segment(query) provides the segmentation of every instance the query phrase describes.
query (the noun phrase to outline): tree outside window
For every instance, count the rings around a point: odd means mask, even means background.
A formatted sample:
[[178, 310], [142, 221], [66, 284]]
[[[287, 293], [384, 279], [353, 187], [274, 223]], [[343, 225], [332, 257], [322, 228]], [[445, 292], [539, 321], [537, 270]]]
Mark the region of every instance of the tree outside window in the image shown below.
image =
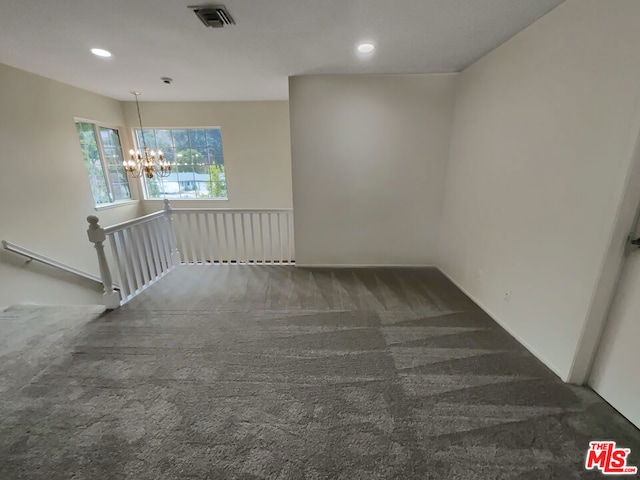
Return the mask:
[[179, 129], [172, 128], [166, 129], [136, 129], [135, 134], [139, 148], [144, 145], [153, 150], [162, 150], [166, 159], [173, 164], [172, 172], [166, 177], [145, 178], [146, 198], [205, 199], [224, 199], [228, 198], [221, 134], [220, 128], [216, 127]]
[[76, 128], [85, 165], [94, 201], [96, 206], [112, 203], [116, 201], [130, 199], [131, 195], [126, 173], [123, 168], [123, 154], [118, 130], [95, 123], [83, 121], [76, 121]]

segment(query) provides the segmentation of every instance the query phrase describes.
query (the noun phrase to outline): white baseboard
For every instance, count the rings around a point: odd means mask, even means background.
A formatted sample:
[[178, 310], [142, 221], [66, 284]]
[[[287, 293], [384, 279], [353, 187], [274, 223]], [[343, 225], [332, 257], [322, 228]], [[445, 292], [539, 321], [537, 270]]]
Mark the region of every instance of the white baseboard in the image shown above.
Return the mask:
[[546, 366], [564, 382], [567, 382], [567, 375], [561, 373], [559, 369], [554, 365], [550, 363], [541, 355], [519, 335], [512, 330], [507, 323], [503, 321], [464, 287], [440, 267], [436, 266], [438, 270], [490, 317], [513, 337], [533, 355]]
[[430, 264], [306, 264], [296, 263], [295, 265], [298, 267], [309, 268], [430, 268], [439, 269], [436, 265]]

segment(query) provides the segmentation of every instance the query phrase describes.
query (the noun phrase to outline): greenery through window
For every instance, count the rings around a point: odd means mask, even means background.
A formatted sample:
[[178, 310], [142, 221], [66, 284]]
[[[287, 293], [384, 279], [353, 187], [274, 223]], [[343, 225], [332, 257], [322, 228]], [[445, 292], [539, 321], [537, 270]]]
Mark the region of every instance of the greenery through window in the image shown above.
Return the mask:
[[76, 127], [83, 156], [95, 204], [102, 205], [121, 200], [127, 200], [131, 198], [129, 186], [126, 174], [123, 168], [123, 154], [118, 130], [93, 123], [81, 121], [76, 121]]
[[152, 151], [162, 150], [166, 160], [170, 162], [173, 166], [171, 173], [166, 177], [155, 176], [151, 179], [145, 178], [146, 192], [146, 198], [152, 199], [159, 198], [180, 199], [227, 199], [227, 188], [223, 154], [221, 132], [219, 128], [184, 128], [182, 129], [147, 129], [135, 131], [137, 143], [140, 148], [145, 144]]

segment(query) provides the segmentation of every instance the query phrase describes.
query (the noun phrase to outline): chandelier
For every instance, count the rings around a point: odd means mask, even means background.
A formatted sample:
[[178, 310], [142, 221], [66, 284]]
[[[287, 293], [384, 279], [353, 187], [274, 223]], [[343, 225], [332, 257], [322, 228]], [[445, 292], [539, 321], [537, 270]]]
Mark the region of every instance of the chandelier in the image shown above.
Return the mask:
[[164, 159], [163, 153], [160, 149], [156, 152], [147, 148], [142, 123], [138, 99], [140, 92], [136, 91], [131, 92], [135, 97], [136, 105], [140, 128], [140, 132], [142, 143], [142, 150], [129, 150], [130, 159], [123, 162], [123, 166], [125, 171], [134, 178], [139, 178], [143, 176], [150, 179], [157, 175], [160, 177], [167, 177], [171, 172], [172, 167], [170, 163]]

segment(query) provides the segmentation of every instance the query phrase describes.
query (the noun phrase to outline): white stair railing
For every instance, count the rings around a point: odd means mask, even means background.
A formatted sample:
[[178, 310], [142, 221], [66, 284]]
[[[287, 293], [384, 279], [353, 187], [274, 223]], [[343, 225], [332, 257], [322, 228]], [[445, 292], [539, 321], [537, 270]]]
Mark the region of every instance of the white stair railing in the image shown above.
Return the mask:
[[[170, 206], [166, 210], [104, 228], [99, 226], [97, 217], [93, 216], [87, 217], [90, 224], [88, 232], [90, 241], [96, 245], [102, 280], [105, 287], [105, 305], [109, 308], [115, 308], [126, 302], [171, 271], [180, 261], [171, 224]], [[120, 279], [121, 294], [116, 302], [110, 294], [111, 273], [102, 244], [107, 238], [109, 242], [111, 258]]]
[[[160, 279], [180, 263], [196, 265], [215, 264], [291, 264], [295, 262], [293, 231], [293, 212], [289, 209], [252, 210], [240, 209], [173, 209], [165, 199], [164, 210], [119, 224], [102, 228], [96, 216], [87, 217], [89, 224], [88, 235], [97, 252], [101, 276], [105, 291], [104, 296], [106, 308], [117, 308]], [[120, 293], [114, 291], [110, 263], [114, 264], [120, 283]], [[105, 251], [103, 243], [108, 240], [110, 259]]]
[[234, 263], [241, 264], [294, 264], [293, 221], [293, 214], [291, 210], [284, 209], [258, 210], [234, 209], [172, 209], [175, 234], [182, 262], [188, 264]]

